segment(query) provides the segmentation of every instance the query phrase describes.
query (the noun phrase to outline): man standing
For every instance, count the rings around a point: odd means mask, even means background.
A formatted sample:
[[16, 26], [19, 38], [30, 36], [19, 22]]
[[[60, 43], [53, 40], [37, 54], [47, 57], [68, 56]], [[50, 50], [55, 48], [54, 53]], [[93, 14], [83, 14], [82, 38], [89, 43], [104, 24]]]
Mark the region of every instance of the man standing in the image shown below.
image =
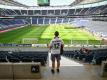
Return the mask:
[[65, 47], [64, 46], [64, 45], [63, 41], [57, 36], [59, 36], [59, 32], [57, 31], [53, 34], [55, 35], [54, 39], [51, 40], [49, 48], [50, 48], [51, 54], [52, 67], [51, 72], [54, 73], [55, 71], [54, 72], [55, 66], [55, 59], [57, 62], [57, 69], [56, 69], [59, 74], [60, 63], [61, 57], [60, 52], [61, 54], [61, 48]]

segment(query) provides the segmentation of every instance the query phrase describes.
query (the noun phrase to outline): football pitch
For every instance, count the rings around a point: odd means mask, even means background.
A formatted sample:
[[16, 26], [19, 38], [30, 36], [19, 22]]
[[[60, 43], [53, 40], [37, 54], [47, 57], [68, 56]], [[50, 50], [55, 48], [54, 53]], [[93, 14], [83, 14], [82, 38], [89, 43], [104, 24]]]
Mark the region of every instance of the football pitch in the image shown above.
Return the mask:
[[63, 40], [65, 44], [100, 44], [100, 40], [97, 40], [97, 38], [91, 34], [90, 33], [78, 28], [73, 28], [73, 26], [66, 24], [54, 24], [50, 25], [38, 25], [28, 26], [14, 30], [8, 32], [2, 33], [0, 33], [0, 43], [8, 43], [23, 44], [31, 44], [29, 43], [34, 44], [34, 43], [41, 44], [49, 44], [51, 39], [53, 39], [54, 35], [55, 30], [56, 31], [59, 31], [59, 35], [60, 33], [59, 38], [60, 36]]

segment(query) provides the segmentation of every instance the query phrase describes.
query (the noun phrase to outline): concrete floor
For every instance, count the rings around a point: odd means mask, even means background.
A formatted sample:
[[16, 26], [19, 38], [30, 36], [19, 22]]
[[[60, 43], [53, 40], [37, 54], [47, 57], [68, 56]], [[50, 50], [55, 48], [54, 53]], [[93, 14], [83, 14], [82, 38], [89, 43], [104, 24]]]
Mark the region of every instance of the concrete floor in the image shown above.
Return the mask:
[[[61, 62], [61, 64], [60, 73], [55, 72], [55, 74], [52, 74], [51, 71], [51, 62], [49, 58], [49, 62], [46, 67], [42, 67], [42, 79], [13, 79], [16, 80], [107, 80], [107, 77], [101, 77], [100, 74], [101, 66], [98, 66], [90, 64], [75, 60], [66, 58], [64, 57], [62, 57]], [[4, 79], [7, 80], [13, 80], [11, 79]], [[0, 79], [0, 80], [4, 80], [2, 79]]]

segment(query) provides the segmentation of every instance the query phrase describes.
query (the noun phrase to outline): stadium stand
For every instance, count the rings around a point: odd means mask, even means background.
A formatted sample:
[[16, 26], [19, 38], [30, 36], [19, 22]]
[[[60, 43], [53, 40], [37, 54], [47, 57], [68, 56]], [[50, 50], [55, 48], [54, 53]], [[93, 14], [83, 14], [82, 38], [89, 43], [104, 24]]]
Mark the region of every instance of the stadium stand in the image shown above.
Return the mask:
[[[46, 9], [48, 8], [46, 7], [39, 8], [42, 10], [36, 10], [36, 9], [40, 7], [35, 7], [35, 10], [32, 9], [34, 7], [27, 7], [29, 8], [24, 7], [22, 10], [18, 9], [10, 9], [0, 8], [0, 12], [1, 10], [0, 14], [2, 15], [9, 16], [23, 16], [30, 15], [28, 16], [32, 15], [35, 16], [33, 15], [38, 16], [52, 16], [50, 17], [55, 16], [65, 16], [80, 15], [89, 15], [98, 14], [96, 15], [100, 14], [98, 15], [102, 14], [106, 14], [107, 5], [103, 3], [107, 3], [106, 2], [105, 0], [103, 1], [98, 1], [95, 3], [93, 3], [93, 1], [93, 0], [92, 1], [92, 3], [86, 4], [82, 5], [84, 4], [79, 4], [72, 7], [73, 6], [68, 6], [56, 7], [58, 8], [54, 7], [50, 7], [50, 9]], [[97, 0], [94, 0], [94, 2], [96, 1]], [[89, 5], [86, 7], [84, 6]], [[87, 2], [89, 2], [88, 0]]]
[[[93, 15], [98, 14], [96, 15], [106, 14], [107, 12], [106, 13], [107, 5], [103, 5], [99, 6], [101, 5], [94, 7], [93, 7], [95, 3], [89, 5], [93, 5], [91, 8], [90, 6], [85, 8], [86, 7], [74, 9], [71, 7], [71, 9], [59, 9], [55, 10], [57, 9], [51, 10], [41, 10], [43, 11], [37, 10], [16, 10], [12, 9], [14, 10], [10, 9], [4, 9], [0, 8], [0, 12], [1, 10], [0, 14], [6, 16], [23, 16], [30, 15], [28, 16], [32, 15], [35, 16], [33, 15], [38, 16], [52, 16], [50, 17], [55, 16], [53, 17], [58, 16], [65, 16], [80, 15], [85, 15], [90, 16], [88, 15]], [[80, 7], [82, 6], [81, 4]], [[100, 5], [100, 2], [99, 3]]]
[[[93, 34], [98, 34], [99, 36], [104, 37], [106, 38], [107, 37], [107, 33], [106, 33], [107, 31], [106, 30], [107, 30], [107, 27], [105, 25], [107, 25], [106, 22], [101, 22], [101, 21], [98, 21], [96, 22], [96, 21], [89, 21], [88, 26], [87, 26], [87, 29], [92, 32]], [[103, 28], [100, 27], [103, 26]], [[95, 25], [95, 26], [94, 25]], [[94, 27], [93, 26], [94, 26]]]
[[[36, 51], [32, 52], [30, 51], [24, 52], [26, 51], [22, 52], [18, 52], [4, 51], [0, 51], [0, 61], [1, 63], [5, 62], [9, 62], [16, 63], [17, 62], [18, 63], [22, 62], [20, 63], [27, 62], [40, 62], [42, 66], [46, 65], [47, 62], [48, 52], [42, 52], [38, 51], [40, 52]], [[94, 49], [92, 50], [87, 54], [82, 53], [80, 50], [64, 51], [63, 56], [70, 58], [78, 59], [81, 60], [85, 60], [85, 62], [87, 62], [92, 63], [90, 62], [95, 61], [95, 64], [101, 64], [101, 62], [107, 59], [107, 55], [106, 52], [107, 54], [107, 49]]]
[[14, 52], [4, 51], [0, 51], [0, 62], [10, 62], [14, 63], [19, 62], [40, 62], [42, 66], [46, 65], [47, 62], [48, 52], [29, 52], [31, 51], [25, 52]]
[[[102, 0], [89, 0], [91, 1], [83, 0], [78, 0], [77, 3], [78, 1], [78, 5], [72, 6], [56, 6], [58, 7], [53, 6], [49, 6], [49, 8], [47, 7], [27, 7], [27, 9], [24, 5], [23, 8], [19, 4], [18, 8], [13, 8], [11, 7], [9, 8], [0, 7], [0, 16], [3, 17], [14, 17], [13, 20], [8, 19], [6, 20], [1, 19], [0, 21], [3, 23], [0, 23], [0, 30], [4, 30], [16, 27], [19, 27], [24, 25], [35, 24], [54, 24], [58, 23], [56, 24], [65, 23], [73, 23], [74, 20], [73, 17], [75, 18], [76, 16], [76, 18], [80, 17], [84, 18], [82, 17], [89, 17], [93, 19], [94, 20], [98, 20], [107, 21], [106, 15], [107, 13], [107, 5], [105, 0], [101, 1]], [[105, 36], [107, 35], [105, 35], [107, 31], [106, 27], [105, 26], [102, 30], [102, 28], [97, 26], [93, 27], [94, 23], [94, 21], [91, 22], [93, 22], [92, 25], [85, 27], [87, 28], [92, 32], [96, 32], [101, 33]], [[6, 6], [6, 4], [2, 4], [5, 2], [9, 3], [10, 4], [14, 4], [9, 2], [14, 2], [15, 4], [15, 1], [11, 0], [12, 1], [8, 0], [1, 0], [0, 3], [1, 1], [0, 5], [1, 4]], [[83, 3], [85, 4], [79, 4], [80, 3], [84, 2]], [[8, 7], [10, 5], [7, 6]], [[88, 2], [90, 3], [87, 3]], [[22, 18], [23, 17], [25, 18]]]
[[[61, 7], [57, 7], [57, 9], [54, 7], [50, 7], [50, 9], [49, 10], [45, 10], [47, 9], [46, 7], [41, 10], [36, 10], [38, 8], [37, 6], [35, 10], [33, 10], [29, 8], [30, 9], [23, 8], [22, 10], [18, 9], [12, 9], [0, 8], [0, 15], [3, 16], [16, 16], [14, 17], [21, 16], [31, 16], [30, 18], [26, 19], [25, 18], [23, 19], [16, 19], [18, 18], [10, 19], [4, 19], [0, 20], [1, 24], [0, 22], [0, 30], [8, 29], [11, 28], [24, 25], [29, 24], [48, 24], [63, 23], [72, 23], [72, 18], [62, 18], [68, 16], [68, 17], [77, 16], [87, 16], [92, 15], [91, 17], [93, 18], [93, 15], [100, 15], [99, 16], [107, 14], [107, 4], [103, 4], [95, 6], [93, 6], [97, 3], [98, 4], [103, 3], [101, 2], [105, 2], [105, 0], [104, 1], [96, 0], [90, 0], [86, 1], [88, 0], [83, 1], [85, 0], [81, 0], [79, 1], [78, 2], [78, 7], [74, 6], [75, 7], [69, 6], [68, 5], [67, 9], [64, 8], [65, 6], [62, 7], [64, 9], [60, 9]], [[87, 26], [88, 29], [93, 32], [99, 32], [105, 34], [106, 34], [107, 30], [105, 26], [103, 29], [99, 26], [98, 26], [99, 24], [96, 26], [93, 27], [93, 25], [89, 26]], [[1, 0], [0, 3], [0, 4], [5, 5], [9, 5], [10, 7], [12, 3], [12, 6], [26, 7], [19, 4], [16, 5], [17, 2], [16, 2], [12, 0]], [[87, 3], [92, 6], [85, 7], [85, 5]], [[93, 24], [95, 23], [92, 20]], [[36, 17], [31, 17], [33, 16], [34, 16]], [[94, 3], [92, 2], [96, 2]], [[84, 5], [82, 5], [83, 3]], [[96, 25], [96, 23], [94, 24]], [[102, 24], [101, 26], [103, 26]], [[38, 16], [40, 17], [37, 17]], [[48, 17], [50, 18], [47, 18]], [[105, 24], [106, 26], [106, 23]]]
[[[40, 62], [42, 66], [45, 66], [47, 63], [48, 52], [42, 52], [38, 51], [40, 52], [36, 51], [32, 52], [30, 51], [24, 52], [26, 51], [22, 52], [18, 52], [4, 51], [0, 51], [0, 63], [4, 63], [2, 62], [7, 63], [5, 62], [17, 63], [21, 63], [28, 62], [26, 63], [32, 62], [30, 63], [35, 62]], [[103, 60], [104, 61], [107, 60], [107, 56], [106, 52], [107, 54], [107, 49], [95, 49], [91, 50], [88, 54], [85, 54], [79, 50], [74, 50], [70, 51], [72, 50], [68, 51], [64, 51], [63, 56], [70, 58], [72, 58], [80, 60], [84, 60], [85, 62], [97, 64], [101, 64]]]
[[82, 61], [90, 63], [99, 65], [100, 64], [101, 66], [102, 61], [106, 61], [107, 60], [107, 56], [106, 52], [107, 54], [107, 49], [93, 49], [95, 50], [91, 50], [88, 54], [83, 53], [79, 50], [67, 51], [66, 50], [63, 54], [63, 56], [73, 59], [71, 58], [75, 59], [82, 60]]
[[4, 30], [17, 27], [22, 26], [26, 24], [23, 20], [19, 19], [14, 19], [16, 20], [12, 19], [6, 19], [8, 20], [4, 19], [2, 20], [0, 20], [1, 24], [0, 22], [0, 30]]

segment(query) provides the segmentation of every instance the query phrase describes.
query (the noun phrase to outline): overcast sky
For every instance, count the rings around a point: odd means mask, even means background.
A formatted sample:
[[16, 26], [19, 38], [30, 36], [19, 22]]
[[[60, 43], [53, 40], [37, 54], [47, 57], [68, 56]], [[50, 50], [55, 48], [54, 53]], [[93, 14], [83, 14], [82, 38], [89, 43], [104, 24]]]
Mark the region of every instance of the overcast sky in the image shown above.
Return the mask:
[[[51, 6], [60, 5], [69, 5], [74, 1], [76, 0], [50, 0], [50, 4]], [[14, 0], [19, 2], [25, 4], [29, 6], [37, 6], [37, 0]]]

